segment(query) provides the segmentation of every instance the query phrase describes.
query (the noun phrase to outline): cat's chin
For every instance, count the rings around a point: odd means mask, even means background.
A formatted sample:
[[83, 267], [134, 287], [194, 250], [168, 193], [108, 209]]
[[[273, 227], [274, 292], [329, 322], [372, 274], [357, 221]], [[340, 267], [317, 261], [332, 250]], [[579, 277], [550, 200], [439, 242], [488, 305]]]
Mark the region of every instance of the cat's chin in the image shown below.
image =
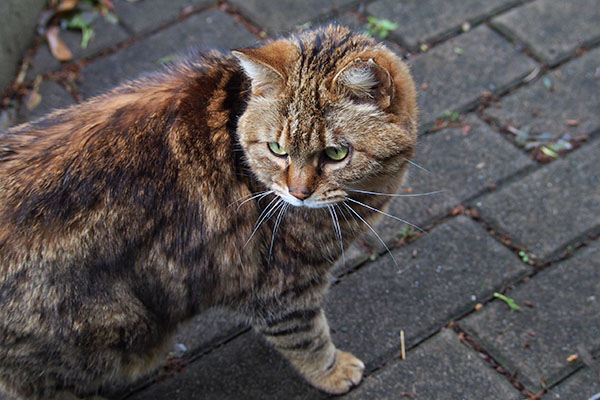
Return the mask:
[[327, 201], [329, 202], [313, 200], [309, 198], [305, 200], [301, 200], [293, 196], [285, 194], [278, 194], [279, 197], [289, 204], [293, 206], [299, 207], [312, 208], [314, 209], [319, 208], [325, 208], [330, 205], [336, 204], [336, 202]]

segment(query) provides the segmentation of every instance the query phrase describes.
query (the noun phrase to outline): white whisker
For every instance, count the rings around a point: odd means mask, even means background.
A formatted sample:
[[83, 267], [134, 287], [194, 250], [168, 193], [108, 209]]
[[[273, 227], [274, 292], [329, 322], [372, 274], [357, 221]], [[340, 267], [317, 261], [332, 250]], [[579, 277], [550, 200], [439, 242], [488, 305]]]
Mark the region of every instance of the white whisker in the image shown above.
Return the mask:
[[432, 172], [421, 166], [415, 162], [411, 160], [404, 158], [405, 161], [414, 166], [430, 174], [432, 174]]
[[384, 196], [395, 197], [418, 197], [432, 195], [442, 193], [446, 191], [447, 190], [441, 190], [423, 193], [417, 193], [413, 194], [411, 193], [401, 194], [397, 194], [377, 192], [368, 191], [352, 189], [346, 189], [347, 191], [360, 193], [367, 194]]
[[422, 232], [426, 232], [423, 229], [412, 223], [408, 221], [403, 219], [387, 213], [370, 206], [358, 201], [351, 198], [345, 198], [348, 200], [383, 215], [399, 221], [404, 223]]
[[347, 204], [345, 202], [341, 204], [343, 204], [365, 224], [369, 227], [369, 228], [376, 236], [383, 245], [391, 257], [397, 267], [399, 267], [398, 263], [395, 259], [392, 253], [389, 248], [380, 236], [373, 228], [370, 224], [359, 215], [358, 212], [353, 209]]
[[339, 204], [333, 204], [334, 207], [337, 208], [340, 213], [344, 219], [347, 224], [349, 224], [349, 222], [347, 218], [343, 212], [343, 211], [339, 206]]
[[262, 192], [250, 193], [232, 202], [227, 206], [230, 207], [234, 205], [239, 202], [244, 200], [244, 202], [252, 199], [253, 198], [257, 197], [267, 192], [268, 191], [260, 191]]
[[342, 254], [342, 259], [344, 266], [345, 264], [345, 258], [343, 242], [343, 237], [341, 227], [336, 213], [335, 210], [332, 205], [327, 205], [327, 207], [329, 211], [332, 218], [333, 225], [337, 235], [340, 241], [340, 245]]
[[[281, 198], [275, 197], [265, 208], [259, 216], [257, 223], [256, 223], [253, 231], [247, 241], [243, 247], [245, 247], [250, 241], [262, 223], [269, 218], [282, 203], [283, 201]], [[270, 209], [269, 207], [274, 201], [278, 200]]]
[[263, 198], [270, 194], [274, 192], [273, 190], [269, 190], [269, 191], [260, 192], [245, 200], [237, 207], [236, 212], [238, 212], [241, 206], [250, 201], [258, 197], [259, 197], [259, 201]]
[[283, 217], [288, 209], [289, 205], [288, 203], [283, 203], [285, 204], [281, 207], [276, 219], [273, 229], [272, 236], [272, 238], [269, 250], [269, 255], [268, 259], [270, 263], [274, 242], [274, 239], [279, 225], [283, 219]]

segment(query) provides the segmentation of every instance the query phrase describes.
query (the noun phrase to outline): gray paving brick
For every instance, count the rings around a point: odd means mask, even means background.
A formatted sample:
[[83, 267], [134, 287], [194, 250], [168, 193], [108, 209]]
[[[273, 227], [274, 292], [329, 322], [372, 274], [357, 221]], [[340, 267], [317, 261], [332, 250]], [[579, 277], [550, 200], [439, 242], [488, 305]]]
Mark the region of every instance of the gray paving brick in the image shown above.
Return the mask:
[[[517, 378], [531, 390], [538, 391], [541, 387], [541, 378], [545, 377], [549, 386], [573, 371], [574, 365], [568, 363], [567, 358], [572, 354], [577, 353], [577, 346], [582, 345], [590, 352], [600, 346], [600, 245], [597, 241], [568, 260], [540, 273], [527, 283], [506, 294], [521, 306], [521, 312], [511, 312], [503, 302], [496, 300], [480, 311], [470, 316], [460, 323], [493, 357], [512, 373], [517, 373]], [[533, 308], [524, 306], [527, 301], [533, 303]]]
[[180, 327], [174, 339], [174, 346], [173, 351], [178, 357], [185, 358], [190, 355], [207, 350], [246, 328], [246, 325], [234, 315], [223, 310], [211, 309], [200, 314]]
[[[424, 193], [441, 190], [446, 192], [422, 197], [407, 197], [394, 199], [390, 206], [389, 213], [405, 219], [419, 226], [426, 226], [433, 221], [448, 214], [453, 207], [489, 189], [490, 185], [494, 185], [519, 171], [531, 167], [534, 163], [487, 125], [472, 114], [463, 120], [462, 127], [448, 129], [422, 136], [419, 140], [415, 162], [428, 171], [413, 166], [409, 167], [409, 176], [404, 187], [411, 188], [413, 193]], [[385, 216], [375, 229], [384, 239], [392, 239], [405, 225]], [[470, 127], [467, 136], [463, 132], [463, 127]], [[376, 245], [377, 241], [372, 240], [368, 241]]]
[[[94, 35], [84, 50], [81, 45], [82, 34], [78, 31], [66, 30], [61, 31], [60, 37], [68, 47], [73, 56], [73, 60], [77, 60], [93, 56], [106, 49], [112, 47], [129, 38], [129, 34], [120, 26], [109, 22], [99, 15], [93, 20]], [[28, 72], [28, 78], [33, 79], [37, 75], [52, 71], [58, 70], [63, 64], [52, 56], [46, 43], [43, 43], [38, 49], [32, 61], [31, 69]]]
[[457, 335], [452, 330], [444, 330], [418, 346], [407, 354], [406, 360], [401, 361], [397, 360], [383, 368], [374, 375], [367, 378], [361, 386], [353, 391], [346, 397], [350, 399], [386, 399], [393, 400], [404, 398], [429, 400], [434, 399], [471, 399], [475, 400], [488, 399], [521, 399], [520, 394], [509, 382], [505, 377], [499, 374], [487, 365], [475, 352], [459, 342]]
[[13, 80], [17, 72], [22, 58], [35, 35], [35, 29], [40, 14], [44, 8], [47, 2], [44, 0], [3, 0], [0, 5], [0, 93], [4, 92], [7, 87]]
[[419, 90], [419, 105], [421, 112], [421, 121], [425, 128], [446, 110], [461, 110], [477, 102], [483, 91], [499, 91], [514, 85], [534, 69], [536, 65], [533, 61], [518, 51], [508, 42], [485, 26], [480, 26], [471, 31], [434, 48], [425, 54], [416, 57], [409, 62]]
[[266, 399], [320, 399], [328, 397], [305, 383], [282, 356], [264, 343], [262, 339], [253, 333], [247, 333], [201, 358], [188, 366], [182, 372], [155, 384], [149, 388], [133, 395], [127, 400], [161, 400], [165, 399], [176, 400], [203, 399], [227, 400]]
[[271, 34], [275, 35], [287, 33], [306, 23], [315, 22], [322, 19], [324, 21], [332, 14], [339, 10], [346, 9], [357, 3], [355, 0], [309, 0], [305, 1], [287, 0], [281, 0], [265, 6], [264, 1], [258, 0], [230, 0], [230, 3], [234, 5], [244, 15]]
[[548, 394], [544, 396], [544, 398], [556, 400], [560, 399], [567, 400], [587, 400], [600, 392], [600, 377], [596, 376], [590, 369], [585, 368], [580, 370], [550, 390]]
[[376, 17], [392, 20], [398, 24], [398, 28], [390, 35], [412, 49], [418, 48], [420, 43], [429, 43], [443, 38], [461, 30], [462, 23], [469, 22], [474, 24], [488, 17], [519, 3], [518, 0], [412, 0], [405, 1], [386, 0], [380, 0], [370, 4], [367, 8], [367, 13]]
[[177, 20], [185, 10], [205, 8], [217, 3], [217, 0], [171, 0], [167, 1], [161, 0], [145, 0], [133, 2], [125, 0], [114, 0], [115, 11], [125, 26], [126, 26], [137, 35], [155, 30], [166, 24]]
[[[539, 133], [549, 133], [558, 139], [567, 133], [574, 137], [584, 134], [590, 134], [600, 129], [600, 64], [600, 49], [596, 49], [546, 75], [550, 81], [552, 90], [548, 89], [542, 79], [528, 86], [524, 87], [501, 99], [498, 106], [486, 109], [484, 114], [497, 120], [503, 125], [510, 125], [520, 128], [528, 128], [532, 134]], [[568, 126], [566, 120], [575, 120], [580, 122], [575, 126]]]
[[[327, 314], [332, 328], [334, 341], [338, 347], [350, 351], [363, 360], [369, 370], [398, 353], [400, 346], [400, 330], [404, 330], [408, 346], [423, 339], [455, 318], [471, 309], [478, 301], [491, 296], [492, 292], [526, 272], [528, 268], [509, 251], [493, 239], [479, 226], [465, 217], [460, 216], [433, 229], [430, 233], [411, 244], [394, 252], [394, 256], [401, 266], [396, 266], [387, 255], [349, 275], [332, 288], [326, 301]], [[419, 253], [413, 257], [414, 249]]]
[[160, 60], [165, 58], [173, 58], [179, 55], [185, 55], [190, 48], [215, 48], [228, 49], [249, 46], [256, 43], [256, 38], [230, 16], [220, 11], [213, 10], [191, 16], [184, 21], [117, 52], [88, 65], [81, 72], [82, 83], [80, 89], [85, 98], [99, 93], [112, 87], [123, 81], [134, 78], [143, 72], [150, 72], [159, 68]]
[[60, 85], [56, 81], [46, 80], [41, 83], [38, 92], [41, 97], [41, 100], [37, 106], [30, 110], [22, 103], [18, 114], [19, 122], [24, 122], [33, 120], [43, 116], [53, 110], [63, 108], [76, 103], [75, 102], [74, 98]]
[[600, 153], [600, 141], [595, 141], [567, 156], [498, 191], [485, 196], [477, 201], [476, 205], [483, 219], [487, 221], [499, 231], [509, 235], [513, 242], [524, 247], [535, 257], [541, 260], [547, 260], [559, 254], [569, 245], [582, 240], [587, 232], [600, 230], [600, 166], [597, 161]]
[[513, 10], [494, 19], [492, 24], [510, 36], [515, 37], [524, 44], [538, 57], [545, 62], [553, 65], [574, 54], [578, 47], [598, 42], [600, 38], [600, 8], [596, 0], [573, 0], [569, 1], [557, 0], [539, 0]]

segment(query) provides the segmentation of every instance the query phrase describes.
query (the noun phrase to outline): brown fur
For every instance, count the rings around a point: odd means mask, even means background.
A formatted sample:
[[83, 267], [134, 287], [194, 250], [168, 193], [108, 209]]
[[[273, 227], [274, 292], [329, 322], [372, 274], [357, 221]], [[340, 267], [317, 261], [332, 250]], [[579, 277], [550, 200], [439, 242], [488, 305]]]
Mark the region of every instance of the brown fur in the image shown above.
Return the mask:
[[[230, 55], [213, 52], [192, 58], [168, 70], [123, 85], [103, 95], [0, 134], [0, 387], [16, 398], [46, 399], [63, 390], [90, 397], [111, 381], [133, 379], [157, 366], [177, 325], [211, 306], [226, 306], [242, 314], [274, 345], [310, 383], [330, 393], [343, 393], [361, 379], [363, 364], [351, 355], [334, 349], [320, 304], [328, 285], [330, 264], [342, 254], [339, 237], [324, 200], [336, 205], [345, 248], [367, 228], [342, 203], [347, 196], [376, 208], [384, 207], [389, 198], [347, 191], [351, 189], [396, 192], [417, 139], [415, 89], [406, 66], [393, 53], [370, 38], [339, 27], [329, 27]], [[349, 155], [338, 163], [324, 158], [325, 147], [348, 145]], [[345, 203], [371, 224], [378, 214], [352, 203]], [[277, 141], [289, 156], [277, 157], [268, 150], [267, 142]], [[298, 203], [298, 192], [307, 199], [299, 207], [276, 201], [281, 198]], [[249, 197], [264, 190], [276, 190], [263, 199]], [[254, 231], [262, 212], [273, 214]]]

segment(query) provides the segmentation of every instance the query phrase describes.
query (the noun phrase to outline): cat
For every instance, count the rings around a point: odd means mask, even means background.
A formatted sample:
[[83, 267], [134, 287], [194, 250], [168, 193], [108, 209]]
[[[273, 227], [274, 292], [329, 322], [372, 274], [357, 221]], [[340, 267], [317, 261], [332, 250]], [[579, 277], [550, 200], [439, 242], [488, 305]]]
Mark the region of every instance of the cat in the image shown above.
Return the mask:
[[372, 194], [397, 192], [417, 141], [416, 91], [408, 68], [395, 53], [370, 37], [333, 24], [257, 47], [222, 53], [214, 51], [193, 55], [165, 70], [128, 82], [102, 95], [1, 133], [0, 141], [0, 388], [17, 399], [87, 398], [97, 395], [108, 383], [133, 380], [155, 369], [169, 348], [169, 340], [180, 323], [211, 307], [226, 307], [242, 315], [273, 345], [310, 384], [327, 393], [344, 393], [361, 381], [364, 365], [357, 357], [335, 348], [321, 304], [330, 282], [332, 262], [376, 220], [390, 198]]

